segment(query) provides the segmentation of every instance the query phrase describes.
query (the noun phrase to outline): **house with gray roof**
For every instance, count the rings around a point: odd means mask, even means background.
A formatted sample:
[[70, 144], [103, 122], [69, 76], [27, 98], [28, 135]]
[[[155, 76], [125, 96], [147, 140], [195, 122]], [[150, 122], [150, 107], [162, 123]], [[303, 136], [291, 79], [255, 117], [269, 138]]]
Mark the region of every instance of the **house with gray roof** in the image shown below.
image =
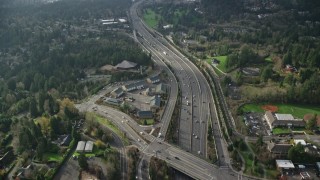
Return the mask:
[[269, 152], [271, 152], [273, 156], [279, 158], [283, 157], [287, 157], [287, 156], [289, 149], [293, 146], [290, 144], [277, 144], [273, 142], [269, 142], [268, 144], [267, 142], [267, 150], [268, 148]]
[[114, 89], [111, 93], [112, 96], [116, 98], [118, 98], [124, 94], [124, 93], [123, 89], [118, 87], [119, 88]]
[[113, 98], [106, 98], [106, 100], [104, 100], [105, 103], [116, 106], [119, 106], [121, 101], [117, 99]]
[[144, 111], [139, 111], [137, 112], [137, 116], [141, 119], [146, 119], [153, 118], [153, 112], [149, 110], [142, 110]]

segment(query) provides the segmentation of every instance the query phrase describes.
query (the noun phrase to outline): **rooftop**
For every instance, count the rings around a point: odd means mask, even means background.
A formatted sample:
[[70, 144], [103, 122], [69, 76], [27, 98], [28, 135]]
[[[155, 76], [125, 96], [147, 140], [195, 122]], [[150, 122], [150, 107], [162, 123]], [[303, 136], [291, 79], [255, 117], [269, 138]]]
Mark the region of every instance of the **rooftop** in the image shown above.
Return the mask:
[[108, 102], [117, 103], [121, 102], [117, 99], [113, 98], [108, 98], [104, 101]]
[[294, 117], [290, 114], [278, 114], [276, 113], [275, 115], [277, 120], [294, 120]]
[[306, 146], [307, 145], [305, 141], [306, 140], [300, 139], [294, 139], [294, 144], [298, 145], [297, 144], [299, 143], [304, 146]]
[[290, 144], [282, 144], [268, 143], [268, 148], [270, 151], [270, 152], [278, 154], [284, 154], [288, 153], [289, 149], [293, 146]]
[[157, 95], [152, 97], [150, 102], [150, 106], [156, 106], [160, 107], [160, 104], [161, 100], [160, 96]]
[[76, 151], [83, 151], [85, 147], [85, 141], [79, 141], [77, 145]]
[[135, 63], [130, 61], [124, 60], [123, 61], [115, 66], [117, 68], [127, 69], [136, 67], [138, 65]]
[[157, 93], [162, 92], [164, 92], [165, 94], [166, 90], [166, 86], [163, 84], [161, 83], [157, 85], [155, 89], [155, 90]]
[[267, 117], [270, 124], [272, 124], [273, 123], [275, 119], [271, 111], [266, 111], [265, 114]]
[[85, 145], [85, 151], [92, 151], [93, 149], [93, 142], [91, 141], [87, 141]]
[[119, 88], [113, 89], [115, 90], [111, 91], [117, 94], [119, 94], [123, 93], [123, 90], [122, 89], [118, 87]]
[[291, 160], [276, 160], [276, 163], [279, 168], [295, 168], [295, 167]]
[[151, 81], [155, 81], [160, 80], [158, 75], [154, 75], [156, 76], [153, 76], [149, 78]]

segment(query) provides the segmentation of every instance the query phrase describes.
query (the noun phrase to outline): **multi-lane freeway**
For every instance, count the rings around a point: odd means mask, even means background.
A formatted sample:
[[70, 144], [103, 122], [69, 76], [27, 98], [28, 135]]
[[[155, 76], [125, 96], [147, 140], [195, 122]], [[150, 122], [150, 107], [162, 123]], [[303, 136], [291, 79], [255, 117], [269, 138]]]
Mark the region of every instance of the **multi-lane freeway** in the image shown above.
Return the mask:
[[[135, 145], [147, 156], [155, 156], [166, 161], [171, 166], [195, 179], [234, 179], [241, 177], [229, 168], [229, 160], [225, 142], [222, 137], [213, 99], [209, 85], [205, 78], [197, 67], [182, 54], [172, 46], [158, 33], [153, 30], [148, 28], [139, 17], [137, 12], [139, 5], [144, 1], [140, 1], [133, 4], [130, 10], [131, 21], [134, 29], [134, 34], [139, 34], [139, 41], [147, 51], [151, 53], [155, 62], [169, 74], [170, 84], [170, 97], [163, 114], [161, 118], [161, 128], [160, 133], [164, 136], [160, 137], [155, 137], [146, 133], [140, 134], [144, 129], [140, 126], [129, 116], [115, 109], [108, 107], [96, 105], [95, 102], [105, 93], [102, 92], [90, 98], [87, 102], [77, 105], [79, 111], [93, 111], [110, 120], [122, 131], [126, 133], [126, 135], [131, 141]], [[164, 142], [163, 139], [167, 131], [176, 102], [178, 93], [178, 88], [180, 86], [182, 103], [180, 111], [179, 127], [177, 131], [179, 134], [179, 148]], [[219, 162], [219, 166], [213, 165], [205, 160], [207, 153], [207, 123], [211, 123], [214, 133], [213, 133], [216, 145], [217, 154]], [[143, 179], [141, 169], [138, 173], [138, 178]], [[175, 76], [166, 65], [169, 64]], [[139, 164], [140, 170], [143, 164]]]
[[[191, 62], [183, 55], [173, 47], [161, 36], [157, 33], [152, 33], [154, 30], [147, 28], [137, 14], [138, 7], [142, 1], [141, 1], [134, 4], [130, 10], [130, 14], [133, 26], [134, 29], [143, 37], [142, 40], [143, 44], [147, 44], [148, 50], [155, 56], [162, 58], [165, 62], [171, 66], [179, 82], [179, 86], [181, 91], [182, 103], [180, 114], [178, 133], [179, 133], [179, 146], [187, 151], [206, 157], [206, 141], [207, 125], [209, 117], [213, 117], [212, 121], [215, 127], [216, 123], [215, 114], [209, 114], [209, 107], [213, 108], [215, 107], [208, 104], [214, 104], [209, 86], [205, 78], [195, 65]], [[221, 146], [217, 149], [221, 160], [224, 164], [223, 146]], [[163, 118], [164, 125], [169, 123], [164, 123], [170, 121], [170, 118]], [[213, 130], [220, 131], [216, 126]], [[173, 106], [167, 105], [171, 109], [175, 108]], [[163, 125], [163, 129], [167, 129], [167, 127]], [[220, 137], [217, 132], [217, 138], [221, 138]], [[177, 91], [173, 87], [172, 90]], [[212, 112], [216, 112], [214, 108]]]

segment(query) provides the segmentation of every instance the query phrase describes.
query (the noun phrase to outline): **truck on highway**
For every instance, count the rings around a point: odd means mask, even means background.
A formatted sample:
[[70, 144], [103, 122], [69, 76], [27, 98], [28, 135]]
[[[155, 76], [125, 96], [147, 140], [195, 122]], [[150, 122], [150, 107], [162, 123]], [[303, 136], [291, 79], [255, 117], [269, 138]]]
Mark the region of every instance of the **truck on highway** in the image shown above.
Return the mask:
[[187, 101], [187, 106], [189, 106], [189, 101]]

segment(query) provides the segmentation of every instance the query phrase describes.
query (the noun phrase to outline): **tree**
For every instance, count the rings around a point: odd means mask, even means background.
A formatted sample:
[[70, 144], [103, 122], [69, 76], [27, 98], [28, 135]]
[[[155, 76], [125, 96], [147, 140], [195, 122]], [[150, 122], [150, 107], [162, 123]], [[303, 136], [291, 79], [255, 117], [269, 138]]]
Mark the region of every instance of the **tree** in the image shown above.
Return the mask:
[[37, 103], [35, 99], [36, 98], [31, 98], [29, 106], [29, 112], [32, 118], [33, 117], [37, 117], [38, 115]]
[[81, 137], [79, 133], [77, 131], [75, 127], [73, 127], [72, 130], [72, 137], [77, 143], [79, 141]]
[[311, 130], [317, 127], [317, 114], [314, 114], [312, 118], [308, 120], [306, 124], [306, 128], [309, 130]]
[[263, 69], [261, 76], [261, 80], [264, 82], [266, 82], [268, 79], [272, 78], [273, 72], [272, 67], [271, 66], [267, 66], [267, 67]]
[[260, 134], [256, 142], [257, 147], [258, 146], [262, 146], [264, 144], [263, 140], [263, 136]]
[[81, 168], [85, 170], [89, 169], [88, 168], [88, 164], [87, 159], [83, 153], [81, 153], [78, 158], [78, 163]]
[[309, 158], [308, 160], [308, 155], [309, 154], [305, 153], [304, 146], [299, 143], [298, 144], [290, 148], [288, 152], [288, 159], [292, 160], [295, 163], [299, 163], [304, 162], [304, 163], [308, 162]]
[[8, 88], [13, 91], [16, 89], [16, 81], [14, 79], [10, 79], [7, 83]]

